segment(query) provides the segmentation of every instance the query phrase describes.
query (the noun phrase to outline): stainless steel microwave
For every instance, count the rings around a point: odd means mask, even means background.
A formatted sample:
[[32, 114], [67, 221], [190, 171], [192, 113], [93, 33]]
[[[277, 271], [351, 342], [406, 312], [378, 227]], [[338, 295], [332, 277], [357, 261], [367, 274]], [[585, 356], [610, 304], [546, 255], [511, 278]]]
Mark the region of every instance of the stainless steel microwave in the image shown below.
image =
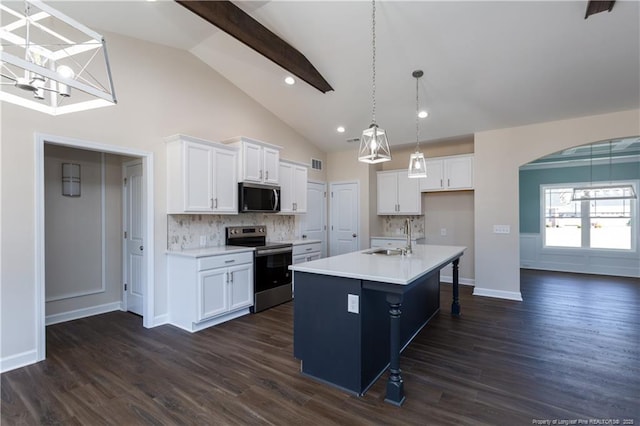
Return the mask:
[[280, 212], [280, 187], [274, 186], [240, 182], [238, 186], [239, 212], [243, 213], [254, 212], [275, 213]]

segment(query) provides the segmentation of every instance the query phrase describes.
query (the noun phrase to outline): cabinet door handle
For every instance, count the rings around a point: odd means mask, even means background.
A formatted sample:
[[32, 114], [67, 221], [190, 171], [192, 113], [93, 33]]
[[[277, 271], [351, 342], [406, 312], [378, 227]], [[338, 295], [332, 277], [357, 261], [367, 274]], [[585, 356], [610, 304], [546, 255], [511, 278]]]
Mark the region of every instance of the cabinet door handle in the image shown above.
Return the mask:
[[235, 259], [230, 259], [232, 260], [226, 260], [225, 263], [227, 264], [234, 263], [235, 261]]
[[210, 201], [210, 208], [214, 208], [214, 203], [213, 205], [214, 201], [213, 203], [213, 198], [211, 198]]
[[440, 187], [443, 187], [443, 181], [444, 180], [440, 179]]
[[268, 169], [265, 173], [265, 179], [268, 180], [269, 178], [268, 173]]
[[262, 181], [263, 176], [263, 172], [261, 169], [259, 172], [259, 177]]
[[233, 283], [233, 272], [230, 272], [230, 282]]
[[218, 206], [218, 201], [216, 197], [214, 200], [214, 208], [216, 208], [217, 210]]
[[312, 248], [306, 248], [306, 251], [311, 251], [314, 249]]
[[448, 177], [447, 182], [447, 186], [450, 187], [450, 180]]

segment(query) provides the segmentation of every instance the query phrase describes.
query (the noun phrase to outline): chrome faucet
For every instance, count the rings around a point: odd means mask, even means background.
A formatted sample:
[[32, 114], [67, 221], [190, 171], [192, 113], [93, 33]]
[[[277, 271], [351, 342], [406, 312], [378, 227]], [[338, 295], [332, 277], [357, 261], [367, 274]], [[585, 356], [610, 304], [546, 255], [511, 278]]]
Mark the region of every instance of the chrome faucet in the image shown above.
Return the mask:
[[404, 251], [407, 255], [412, 253], [412, 248], [411, 239], [412, 241], [411, 232], [411, 219], [407, 218], [406, 221], [405, 225], [406, 239], [407, 237], [406, 246]]

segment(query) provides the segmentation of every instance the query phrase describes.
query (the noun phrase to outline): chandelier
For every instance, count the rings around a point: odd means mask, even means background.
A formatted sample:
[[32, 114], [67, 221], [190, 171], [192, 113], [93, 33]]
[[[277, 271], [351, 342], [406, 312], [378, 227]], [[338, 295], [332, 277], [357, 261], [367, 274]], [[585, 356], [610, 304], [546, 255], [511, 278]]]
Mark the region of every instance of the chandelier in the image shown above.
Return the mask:
[[376, 109], [375, 96], [376, 87], [375, 80], [376, 76], [375, 69], [376, 56], [375, 33], [375, 17], [376, 15], [375, 0], [373, 0], [372, 5], [372, 97], [372, 124], [362, 132], [362, 136], [360, 139], [360, 143], [358, 161], [373, 164], [391, 160], [391, 155], [386, 133], [385, 131], [377, 126], [375, 118], [375, 107]]
[[1, 77], [0, 100], [53, 115], [58, 115], [116, 104], [116, 100], [104, 37], [40, 1], [27, 0], [23, 2], [0, 2], [0, 71]]

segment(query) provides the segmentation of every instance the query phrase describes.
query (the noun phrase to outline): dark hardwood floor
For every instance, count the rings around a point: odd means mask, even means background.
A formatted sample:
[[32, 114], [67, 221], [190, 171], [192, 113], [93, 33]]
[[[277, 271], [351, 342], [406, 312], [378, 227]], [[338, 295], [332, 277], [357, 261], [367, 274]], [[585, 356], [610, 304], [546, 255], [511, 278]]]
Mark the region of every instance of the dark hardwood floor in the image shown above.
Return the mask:
[[557, 420], [556, 424], [617, 424], [640, 423], [640, 281], [631, 279], [522, 270], [521, 287], [524, 303], [472, 296], [472, 287], [461, 287], [462, 318], [450, 317], [451, 286], [442, 285], [442, 311], [416, 338], [401, 357], [407, 400], [400, 409], [383, 402], [386, 375], [363, 397], [356, 397], [299, 375], [299, 362], [292, 357], [292, 302], [191, 335], [170, 325], [145, 330], [139, 317], [128, 313], [116, 312], [47, 327], [47, 359], [43, 362], [1, 375], [1, 425], [35, 424], [92, 425], [176, 424], [373, 425], [532, 425], [537, 420]]

